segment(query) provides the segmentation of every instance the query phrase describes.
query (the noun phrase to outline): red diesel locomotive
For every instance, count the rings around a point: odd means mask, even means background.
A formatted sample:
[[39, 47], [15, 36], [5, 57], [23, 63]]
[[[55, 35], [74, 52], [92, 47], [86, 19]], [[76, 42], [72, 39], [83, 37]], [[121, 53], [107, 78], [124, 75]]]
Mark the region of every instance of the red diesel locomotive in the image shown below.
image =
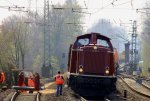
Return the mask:
[[117, 63], [115, 57], [116, 51], [114, 51], [114, 49], [110, 41], [110, 38], [107, 37], [98, 33], [89, 33], [91, 34], [87, 34], [79, 36], [78, 36], [74, 44], [70, 45], [68, 60], [68, 74], [67, 81], [69, 86], [75, 90], [80, 92], [82, 94], [91, 95], [100, 94], [104, 94], [111, 93], [109, 92], [115, 90], [116, 86], [115, 86], [117, 78], [116, 75]]

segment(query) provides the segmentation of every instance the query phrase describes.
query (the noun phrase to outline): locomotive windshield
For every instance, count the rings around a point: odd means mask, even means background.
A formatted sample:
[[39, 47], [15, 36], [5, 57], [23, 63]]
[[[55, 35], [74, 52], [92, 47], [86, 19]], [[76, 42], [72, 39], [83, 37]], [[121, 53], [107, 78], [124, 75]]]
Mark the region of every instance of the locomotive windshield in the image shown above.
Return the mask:
[[77, 44], [78, 48], [79, 47], [83, 45], [88, 45], [89, 43], [89, 38], [81, 38], [83, 39], [78, 39]]
[[100, 45], [105, 47], [109, 47], [109, 45], [107, 41], [108, 40], [98, 39], [97, 40], [97, 45]]

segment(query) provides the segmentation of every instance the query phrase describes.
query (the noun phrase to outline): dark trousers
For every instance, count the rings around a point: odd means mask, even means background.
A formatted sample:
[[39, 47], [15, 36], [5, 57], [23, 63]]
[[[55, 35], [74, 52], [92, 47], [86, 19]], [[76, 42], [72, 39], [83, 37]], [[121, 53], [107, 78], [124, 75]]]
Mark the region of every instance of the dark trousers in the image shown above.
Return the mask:
[[57, 84], [56, 87], [56, 96], [61, 95], [62, 95], [62, 84]]

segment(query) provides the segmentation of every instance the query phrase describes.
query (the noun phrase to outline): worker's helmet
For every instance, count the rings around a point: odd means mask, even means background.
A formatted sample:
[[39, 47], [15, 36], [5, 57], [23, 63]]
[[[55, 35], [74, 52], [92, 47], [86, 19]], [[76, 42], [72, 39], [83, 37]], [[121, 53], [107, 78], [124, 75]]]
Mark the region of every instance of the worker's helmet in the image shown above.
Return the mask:
[[60, 71], [58, 71], [58, 74], [60, 74]]

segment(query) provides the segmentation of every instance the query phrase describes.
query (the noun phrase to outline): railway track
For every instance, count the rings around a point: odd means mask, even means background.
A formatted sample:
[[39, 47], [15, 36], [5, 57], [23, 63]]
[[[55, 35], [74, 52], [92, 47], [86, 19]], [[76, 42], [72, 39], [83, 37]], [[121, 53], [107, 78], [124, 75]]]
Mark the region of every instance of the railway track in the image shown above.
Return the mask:
[[[142, 83], [142, 86], [150, 90], [150, 86], [149, 86], [144, 83]], [[143, 80], [142, 82], [148, 82], [144, 80]]]
[[[125, 83], [127, 87], [135, 93], [136, 93], [147, 98], [150, 98], [150, 94], [145, 92], [150, 92], [150, 89], [146, 87], [144, 86], [146, 85], [135, 83], [135, 85], [132, 84], [132, 87], [131, 85], [128, 81], [128, 84], [127, 81], [121, 76], [118, 77]], [[133, 79], [129, 77], [124, 77], [127, 78], [132, 79], [133, 81]], [[136, 82], [136, 81], [135, 80], [135, 82]], [[134, 86], [135, 86], [135, 87], [134, 88]], [[136, 88], [136, 86], [137, 86], [137, 87]], [[139, 86], [139, 87], [138, 88], [138, 86]]]
[[[149, 82], [150, 81], [150, 79], [146, 78], [139, 78], [142, 80], [141, 85], [147, 89], [149, 89], [150, 91], [150, 87], [147, 82]], [[129, 76], [127, 75], [122, 73], [121, 76], [121, 77], [125, 78], [123, 77], [128, 78], [135, 80], [136, 82], [137, 78], [137, 77], [129, 75], [131, 76]], [[150, 83], [149, 83], [149, 84], [150, 84]]]
[[96, 99], [92, 100], [90, 98], [90, 100], [83, 97], [80, 97], [81, 101], [112, 101], [107, 98], [103, 99], [104, 100], [100, 99]]
[[39, 92], [37, 93], [33, 93], [25, 94], [17, 92], [15, 92], [11, 98], [11, 100], [9, 101], [40, 101], [40, 93]]
[[81, 101], [87, 101], [85, 98], [81, 97], [80, 96]]

